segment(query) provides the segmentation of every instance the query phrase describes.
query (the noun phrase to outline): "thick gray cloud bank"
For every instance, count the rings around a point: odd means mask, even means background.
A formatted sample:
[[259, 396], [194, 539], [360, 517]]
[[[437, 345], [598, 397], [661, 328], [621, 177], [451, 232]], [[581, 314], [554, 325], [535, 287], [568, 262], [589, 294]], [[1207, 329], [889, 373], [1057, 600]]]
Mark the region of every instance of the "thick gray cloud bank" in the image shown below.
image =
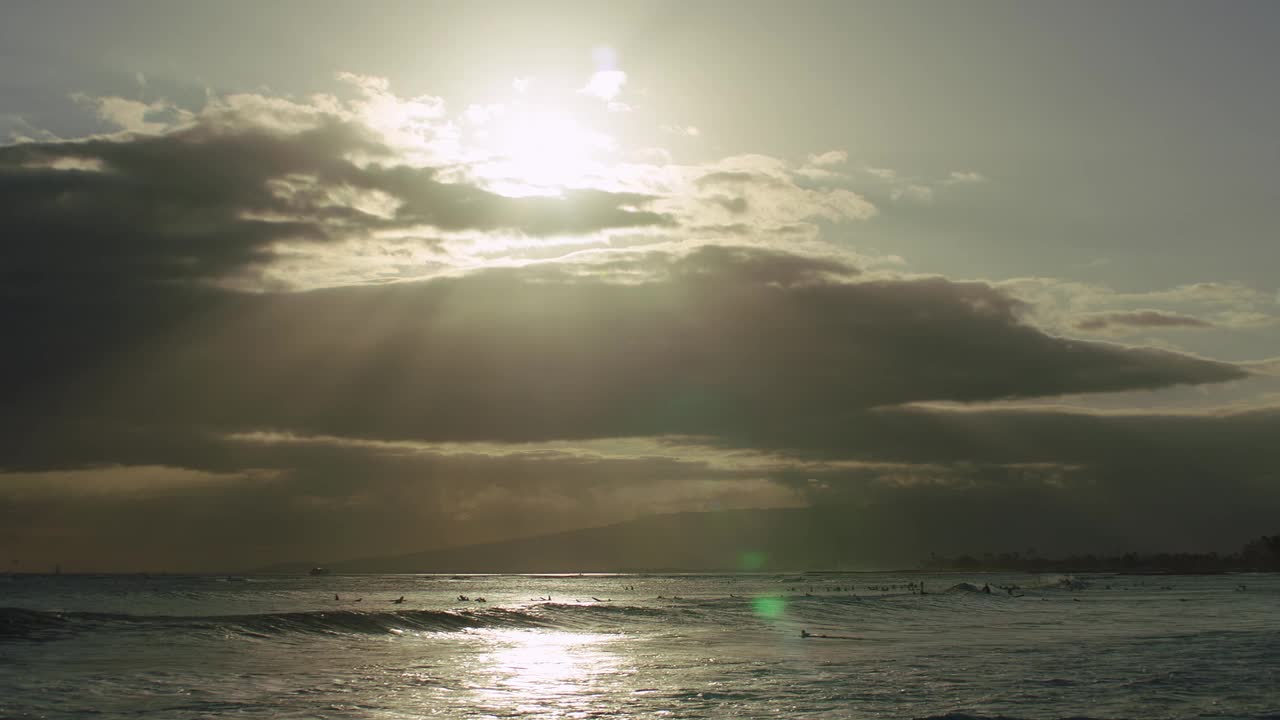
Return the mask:
[[[1186, 539], [1230, 546], [1250, 522], [1280, 508], [1275, 491], [1274, 413], [1179, 418], [945, 411], [903, 407], [927, 401], [971, 402], [1220, 383], [1247, 376], [1238, 366], [1172, 352], [1054, 337], [1022, 321], [1024, 305], [985, 283], [926, 279], [869, 280], [844, 261], [756, 247], [610, 253], [408, 283], [341, 287], [303, 292], [235, 292], [214, 282], [271, 259], [282, 238], [334, 243], [345, 231], [420, 224], [451, 230], [514, 229], [531, 236], [671, 223], [635, 195], [580, 190], [561, 198], [507, 198], [464, 183], [442, 183], [432, 171], [379, 164], [380, 146], [347, 125], [330, 123], [291, 133], [199, 126], [159, 136], [0, 148], [0, 320], [7, 331], [0, 359], [0, 546], [28, 564], [78, 559], [87, 567], [234, 567], [293, 557], [353, 557], [588, 525], [650, 512], [728, 506], [834, 505], [898, 518], [923, 535], [962, 512], [972, 533], [929, 536], [962, 550], [965, 542], [1019, 548], [1033, 527], [1087, 527], [1077, 546]], [[573, 451], [573, 443], [655, 437], [645, 452]], [[335, 190], [393, 200], [377, 213], [329, 200]], [[679, 437], [709, 454], [662, 455], [661, 444]], [[738, 463], [712, 459], [726, 450], [755, 458]], [[489, 443], [460, 451], [439, 443]]]
[[[427, 282], [270, 295], [212, 294], [157, 303], [161, 290], [133, 300], [93, 298], [68, 317], [47, 317], [32, 334], [77, 334], [68, 322], [100, 329], [132, 321], [153, 334], [107, 356], [87, 346], [64, 358], [85, 390], [50, 372], [42, 384], [33, 377], [60, 365], [28, 349], [15, 352], [45, 413], [100, 414], [142, 423], [179, 421], [234, 430], [252, 428], [345, 436], [438, 441], [525, 441], [666, 434], [729, 435], [760, 439], [797, 423], [838, 424], [851, 412], [918, 401], [971, 401], [1150, 388], [1237, 380], [1245, 374], [1235, 366], [1172, 353], [1054, 338], [1017, 321], [1018, 304], [983, 284], [940, 281], [853, 282], [852, 268], [775, 253], [707, 248], [679, 260], [650, 255], [634, 259], [653, 279], [624, 284], [551, 266], [491, 271]], [[619, 272], [617, 262], [590, 271]]]

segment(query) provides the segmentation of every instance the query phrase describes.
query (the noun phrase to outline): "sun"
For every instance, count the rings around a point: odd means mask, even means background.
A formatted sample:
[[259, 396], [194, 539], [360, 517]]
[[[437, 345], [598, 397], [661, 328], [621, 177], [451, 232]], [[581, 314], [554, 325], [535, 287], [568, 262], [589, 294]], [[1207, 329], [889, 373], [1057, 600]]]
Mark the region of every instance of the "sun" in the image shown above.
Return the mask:
[[529, 78], [517, 78], [508, 92], [495, 101], [470, 105], [453, 112], [443, 98], [431, 96], [400, 98], [391, 92], [387, 79], [344, 74], [339, 78], [355, 86], [361, 97], [350, 103], [350, 110], [396, 149], [406, 164], [436, 168], [444, 182], [474, 181], [487, 189], [507, 196], [560, 195], [567, 190], [608, 185], [609, 168], [617, 168], [618, 148], [613, 136], [599, 129], [621, 130], [626, 125], [619, 120], [631, 106], [615, 101], [626, 82], [626, 74], [616, 69], [595, 72], [584, 85], [555, 80], [544, 82]]
[[602, 167], [601, 155], [615, 148], [612, 138], [585, 125], [579, 117], [566, 108], [517, 104], [491, 109], [473, 138], [483, 157], [472, 169], [494, 191], [507, 195], [555, 195], [568, 188], [579, 188], [591, 185], [592, 178], [598, 176]]

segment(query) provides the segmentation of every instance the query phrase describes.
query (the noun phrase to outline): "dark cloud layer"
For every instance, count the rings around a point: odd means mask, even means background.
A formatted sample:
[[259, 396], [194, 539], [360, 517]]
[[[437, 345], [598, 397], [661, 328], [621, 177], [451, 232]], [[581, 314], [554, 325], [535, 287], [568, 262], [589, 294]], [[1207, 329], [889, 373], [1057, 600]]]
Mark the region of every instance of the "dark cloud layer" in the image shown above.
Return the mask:
[[854, 503], [897, 515], [905, 523], [945, 529], [953, 547], [984, 550], [1011, 549], [1012, 537], [1052, 552], [1139, 550], [1230, 551], [1271, 525], [1280, 509], [1280, 449], [1268, 439], [1280, 431], [1280, 412], [1274, 409], [1219, 415], [1101, 415], [1044, 410], [965, 412], [912, 409], [881, 412], [846, 426], [847, 436], [858, 438], [838, 451], [824, 446], [821, 439], [796, 435], [794, 451], [805, 457], [871, 458], [904, 463], [904, 468], [853, 470], [837, 468], [790, 478], [793, 485], [812, 494], [817, 505]]
[[[1025, 305], [985, 283], [926, 279], [869, 280], [846, 261], [757, 248], [706, 247], [686, 252], [617, 252], [411, 283], [296, 292], [237, 293], [215, 283], [271, 261], [281, 240], [332, 243], [348, 234], [390, 227], [556, 234], [671, 223], [640, 195], [577, 190], [561, 198], [507, 198], [467, 184], [443, 183], [433, 170], [392, 166], [385, 146], [351, 125], [330, 120], [290, 133], [247, 125], [197, 125], [165, 135], [0, 147], [0, 320], [6, 332], [0, 374], [0, 546], [16, 558], [92, 557], [99, 566], [126, 570], [124, 556], [212, 569], [301, 556], [346, 557], [584, 526], [662, 510], [799, 501], [915, 522], [922, 533], [961, 512], [970, 538], [1005, 537], [1029, 537], [1030, 527], [1088, 527], [1095, 538], [1172, 537], [1180, 521], [1189, 536], [1214, 544], [1277, 507], [1274, 412], [1213, 417], [1103, 416], [1055, 412], [953, 412], [907, 406], [930, 401], [969, 402], [1218, 383], [1247, 377], [1241, 367], [1174, 352], [1054, 337], [1024, 321]], [[463, 453], [366, 441], [530, 443], [635, 437], [692, 436], [712, 448], [769, 453], [772, 461], [740, 467], [658, 454], [604, 459], [569, 453]], [[252, 440], [260, 430], [312, 439], [305, 442]], [[1126, 530], [1123, 522], [1146, 506], [1159, 516]], [[91, 486], [131, 472], [142, 485]], [[703, 184], [758, 182], [722, 174]], [[342, 201], [363, 194], [385, 206]]]
[[[62, 433], [59, 445], [69, 460], [110, 456], [128, 464], [163, 463], [227, 474], [254, 467], [256, 475], [174, 491], [163, 487], [126, 493], [85, 491], [40, 494], [0, 479], [0, 514], [17, 556], [30, 557], [47, 542], [60, 549], [44, 557], [107, 564], [122, 557], [146, 558], [147, 567], [236, 568], [270, 559], [330, 560], [401, 552], [617, 521], [660, 508], [709, 510], [732, 501], [733, 484], [762, 476], [790, 488], [812, 506], [813, 538], [826, 538], [823, 524], [854, 525], [874, 544], [857, 551], [870, 563], [909, 564], [927, 554], [1037, 549], [1045, 553], [1231, 549], [1272, 522], [1280, 508], [1280, 487], [1274, 471], [1280, 459], [1270, 438], [1280, 429], [1280, 414], [1273, 411], [1215, 417], [1103, 416], [1035, 412], [962, 414], [931, 410], [895, 411], [884, 425], [869, 421], [844, 438], [844, 450], [793, 448], [790, 453], [829, 460], [852, 456], [886, 458], [866, 465], [822, 464], [788, 470], [717, 467], [656, 456], [607, 460], [528, 450], [511, 456], [453, 455], [333, 441], [276, 444], [197, 434], [178, 428], [85, 426], [85, 434]], [[681, 498], [681, 489], [699, 482], [727, 488], [702, 500]], [[760, 499], [745, 491], [740, 498], [747, 506]], [[1056, 434], [1070, 440], [1066, 449], [1051, 440]], [[753, 526], [743, 526], [743, 543], [753, 537]]]
[[1140, 310], [1142, 311], [1104, 313], [1092, 315], [1075, 323], [1075, 329], [1095, 332], [1116, 329], [1126, 330], [1148, 328], [1212, 328], [1213, 324], [1195, 317], [1152, 310]]
[[[208, 568], [243, 566], [243, 558], [352, 557], [596, 524], [655, 510], [711, 507], [735, 496], [744, 507], [760, 496], [732, 483], [767, 480], [818, 506], [934, 523], [961, 511], [969, 528], [1021, 507], [1019, 521], [987, 534], [969, 533], [974, 543], [1017, 534], [1034, 519], [1045, 529], [1087, 519], [1095, 538], [1139, 539], [1144, 531], [1194, 514], [1198, 538], [1222, 542], [1233, 526], [1196, 495], [1210, 482], [1225, 483], [1220, 500], [1245, 503], [1250, 517], [1277, 505], [1261, 471], [1276, 462], [1262, 438], [1280, 426], [1273, 416], [1218, 418], [1114, 418], [1056, 413], [957, 413], [899, 407], [912, 401], [988, 399], [1216, 382], [1243, 376], [1237, 367], [1166, 352], [1057, 339], [1020, 322], [1021, 304], [983, 284], [932, 280], [867, 282], [841, 261], [738, 248], [706, 248], [690, 255], [628, 254], [580, 267], [548, 265], [389, 286], [343, 288], [290, 294], [245, 294], [173, 284], [5, 305], [3, 319], [14, 332], [2, 371], [13, 379], [0, 420], [0, 456], [10, 474], [109, 466], [186, 468], [224, 478], [191, 488], [117, 494], [32, 494], [1, 483], [13, 551], [27, 557], [64, 557], [74, 550], [107, 566], [127, 553]], [[410, 452], [394, 447], [245, 442], [227, 435], [256, 430], [351, 438], [518, 442], [646, 435], [695, 435], [714, 445], [780, 454], [778, 468], [736, 470], [652, 456], [609, 461]], [[1163, 518], [1125, 536], [1119, 517], [1158, 497]], [[680, 494], [697, 481], [726, 487], [701, 499]], [[924, 525], [920, 542], [951, 542]]]
[[[53, 282], [109, 284], [219, 279], [272, 258], [274, 243], [285, 240], [323, 242], [376, 229], [428, 225], [444, 230], [507, 230], [535, 235], [590, 232], [610, 228], [666, 224], [669, 218], [639, 208], [652, 199], [641, 195], [590, 190], [568, 191], [561, 197], [507, 198], [468, 184], [442, 182], [432, 169], [390, 165], [389, 149], [359, 127], [332, 119], [292, 133], [260, 128], [200, 125], [162, 135], [0, 147], [0, 217], [4, 217], [6, 241], [0, 248], [0, 284], [11, 292]], [[391, 216], [384, 216], [332, 199], [338, 193], [380, 193], [399, 204]], [[357, 153], [372, 159], [361, 167], [348, 158]]]
[[[113, 450], [119, 458], [166, 460], [224, 474], [255, 467], [253, 474], [183, 487], [141, 487], [124, 493], [94, 490], [95, 477], [84, 477], [47, 493], [0, 475], [0, 545], [13, 557], [54, 557], [70, 568], [140, 566], [150, 570], [181, 567], [215, 570], [242, 569], [281, 560], [330, 560], [552, 532], [567, 527], [627, 519], [637, 513], [618, 494], [642, 488], [652, 494], [680, 494], [680, 486], [707, 476], [698, 465], [657, 459], [644, 462], [607, 461], [560, 456], [491, 456], [480, 453], [453, 456], [400, 450], [311, 444], [279, 446], [205, 436], [180, 438], [164, 429], [149, 437], [99, 428], [100, 435], [124, 443]], [[154, 444], [163, 435], [177, 444]]]
[[[147, 424], [162, 420], [234, 429], [257, 428], [376, 438], [518, 441], [661, 434], [734, 435], [760, 441], [796, 423], [838, 426], [848, 416], [868, 408], [939, 399], [956, 402], [1173, 386], [1240, 379], [1245, 373], [1231, 365], [1150, 349], [1056, 339], [1018, 321], [1019, 303], [983, 284], [941, 281], [850, 282], [829, 277], [840, 266], [781, 254], [702, 250], [678, 262], [661, 264], [666, 275], [650, 282], [618, 284], [601, 279], [562, 275], [556, 268], [485, 272], [454, 279], [380, 287], [352, 287], [283, 295], [208, 294], [155, 303], [158, 294], [91, 305], [45, 308], [39, 325], [26, 320], [28, 337], [5, 362], [28, 379], [27, 405], [45, 413], [94, 414]], [[81, 334], [80, 328], [124, 328], [128, 343], [113, 342], [114, 333]], [[91, 346], [103, 334], [114, 352]]]

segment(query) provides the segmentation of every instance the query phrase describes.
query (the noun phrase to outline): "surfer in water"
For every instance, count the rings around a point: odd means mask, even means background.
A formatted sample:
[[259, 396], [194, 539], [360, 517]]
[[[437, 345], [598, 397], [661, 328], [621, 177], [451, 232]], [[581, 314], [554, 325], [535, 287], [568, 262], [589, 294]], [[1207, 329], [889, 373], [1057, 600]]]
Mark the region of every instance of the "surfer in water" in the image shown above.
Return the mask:
[[812, 638], [838, 640], [858, 640], [863, 638], [856, 636], [841, 635], [819, 634], [813, 634], [804, 629], [802, 629], [799, 637], [807, 639]]

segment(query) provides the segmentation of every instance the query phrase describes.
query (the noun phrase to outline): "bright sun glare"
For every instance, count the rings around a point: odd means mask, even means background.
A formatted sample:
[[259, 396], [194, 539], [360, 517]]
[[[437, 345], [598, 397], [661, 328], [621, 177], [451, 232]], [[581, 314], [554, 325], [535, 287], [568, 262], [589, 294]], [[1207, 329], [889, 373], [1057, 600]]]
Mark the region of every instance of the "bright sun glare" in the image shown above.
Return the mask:
[[618, 672], [619, 657], [608, 650], [612, 640], [605, 636], [562, 632], [527, 631], [492, 631], [476, 633], [476, 637], [484, 641], [489, 652], [477, 657], [473, 675], [479, 682], [478, 691], [496, 703], [509, 698], [528, 708], [556, 707], [556, 716], [576, 717], [588, 715], [598, 686]]
[[566, 110], [543, 107], [528, 107], [518, 105], [498, 110], [475, 135], [477, 145], [488, 159], [475, 169], [495, 190], [508, 195], [554, 194], [565, 188], [585, 185], [599, 165], [595, 158], [598, 153], [612, 148], [611, 138], [584, 126], [576, 117]]
[[401, 148], [406, 158], [422, 164], [449, 167], [494, 191], [509, 196], [561, 194], [565, 189], [596, 186], [617, 147], [614, 137], [597, 128], [616, 126], [615, 120], [631, 108], [618, 99], [627, 81], [626, 73], [616, 68], [616, 60], [611, 51], [596, 58], [599, 68], [582, 83], [543, 82], [531, 77], [513, 79], [510, 93], [495, 103], [473, 104], [452, 115], [443, 99], [429, 96], [400, 98], [391, 93], [386, 79], [344, 74], [339, 77], [355, 86], [363, 97], [354, 104], [366, 123], [383, 133], [392, 145]]

